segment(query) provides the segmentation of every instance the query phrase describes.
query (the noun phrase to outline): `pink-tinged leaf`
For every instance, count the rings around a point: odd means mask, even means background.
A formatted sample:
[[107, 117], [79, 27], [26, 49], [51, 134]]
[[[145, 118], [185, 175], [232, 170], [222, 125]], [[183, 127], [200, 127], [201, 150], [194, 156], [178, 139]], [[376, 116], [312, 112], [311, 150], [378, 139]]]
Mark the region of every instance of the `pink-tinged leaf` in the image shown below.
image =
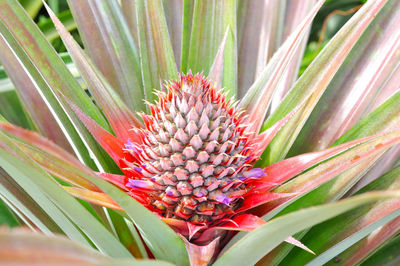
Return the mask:
[[138, 23], [137, 22], [136, 9], [136, 5], [135, 1], [125, 0], [121, 0], [121, 8], [125, 19], [128, 25], [131, 34], [137, 47], [139, 47], [139, 42], [137, 28]]
[[183, 220], [180, 220], [172, 218], [165, 218], [160, 215], [159, 218], [168, 225], [177, 233], [181, 235], [190, 235], [189, 231], [189, 227], [187, 222]]
[[[400, 54], [397, 52], [400, 48], [400, 29], [398, 26], [400, 23], [400, 3], [387, 4], [390, 5], [384, 15], [379, 16], [375, 19], [374, 24], [367, 28], [363, 35], [363, 39], [358, 42], [348, 56], [352, 58], [351, 62], [341, 67], [327, 90], [321, 98], [320, 102], [315, 108], [300, 134], [293, 148], [295, 153], [322, 150], [329, 146], [354, 125], [361, 118], [367, 114], [378, 97], [380, 103], [400, 87], [395, 72], [400, 61]], [[385, 87], [394, 87], [396, 88], [385, 89]]]
[[369, 111], [375, 109], [388, 99], [391, 96], [400, 89], [400, 67], [397, 67], [394, 71], [393, 73], [382, 88], [374, 103], [371, 107]]
[[[3, 25], [0, 29], [2, 37], [7, 41], [7, 49], [11, 50], [25, 70], [36, 84], [49, 109], [57, 116], [57, 120], [73, 145], [74, 150], [81, 159], [88, 165], [95, 168], [96, 166], [92, 159], [94, 154], [98, 162], [103, 163], [104, 167], [113, 165], [96, 144], [94, 140], [78, 120], [60, 95], [63, 94], [70, 100], [82, 109], [99, 124], [104, 128], [111, 131], [110, 127], [102, 114], [72, 75], [62, 60], [37, 27], [36, 25], [17, 1], [10, 0], [6, 2], [0, 2], [0, 19]], [[91, 155], [86, 149], [90, 147]]]
[[332, 157], [348, 150], [360, 144], [364, 143], [373, 139], [379, 135], [376, 135], [356, 140], [343, 144], [318, 152], [304, 154], [281, 161], [276, 163], [269, 166], [264, 169], [266, 176], [261, 178], [261, 183], [257, 185], [257, 189], [261, 190], [270, 188], [270, 184], [266, 183], [264, 188], [263, 182], [270, 182], [280, 184], [288, 180], [301, 173], [307, 169], [319, 163]]
[[209, 72], [208, 78], [214, 81], [214, 83], [217, 89], [221, 89], [222, 87], [223, 66], [224, 60], [224, 52], [227, 36], [228, 36], [229, 26], [228, 27], [222, 40], [212, 65]]
[[123, 149], [124, 149], [124, 144], [118, 139], [105, 130], [101, 127], [93, 120], [87, 116], [76, 106], [70, 102], [70, 106], [79, 118], [87, 128], [97, 141], [103, 148], [113, 159], [118, 165], [121, 159], [125, 156]]
[[340, 30], [330, 41], [297, 81], [278, 107], [268, 118], [264, 125], [265, 129], [271, 126], [278, 121], [288, 113], [296, 106], [305, 99], [309, 99], [306, 104], [301, 110], [300, 115], [296, 115], [285, 125], [271, 142], [266, 151], [263, 158], [262, 163], [267, 165], [282, 160], [286, 155], [312, 111], [334, 77], [336, 73], [345, 60], [352, 49], [379, 12], [388, 7], [385, 0], [368, 1]]
[[256, 207], [261, 205], [275, 200], [287, 198], [291, 198], [297, 195], [296, 193], [282, 193], [262, 192], [255, 192], [244, 198], [244, 200], [241, 206], [234, 212], [240, 213]]
[[200, 244], [208, 243], [216, 237], [225, 235], [225, 231], [245, 231], [247, 232], [252, 231], [265, 224], [266, 222], [261, 218], [255, 215], [249, 214], [240, 214], [231, 219], [225, 219], [221, 220], [217, 225], [211, 226], [207, 229], [202, 232], [198, 235], [196, 235], [195, 243]]
[[[280, 103], [294, 83], [298, 77], [298, 73], [301, 62], [307, 43], [307, 38], [304, 38], [301, 42], [299, 46], [285, 72], [285, 76], [281, 80], [271, 99], [271, 112], [273, 112]], [[290, 1], [286, 2], [286, 8], [284, 25], [284, 30], [282, 40], [285, 40], [296, 28], [299, 24], [306, 16], [315, 4], [317, 0], [307, 0], [305, 1]], [[310, 24], [307, 31], [310, 31], [311, 26]]]
[[122, 189], [126, 189], [126, 185], [125, 187], [126, 182], [125, 180], [127, 179], [126, 176], [122, 175], [113, 174], [107, 173], [97, 173], [97, 175], [106, 180], [121, 188]]
[[226, 28], [228, 32], [227, 39], [225, 45], [224, 51], [223, 74], [222, 85], [227, 93], [228, 98], [236, 97], [237, 93], [237, 78], [238, 70], [237, 66], [238, 62], [237, 53], [237, 31], [236, 24], [237, 4], [237, 0], [223, 0], [220, 6], [220, 8], [216, 8], [217, 11], [216, 16], [221, 15], [222, 22], [218, 28], [222, 37]]
[[[259, 55], [261, 49], [268, 50], [276, 50], [275, 45], [267, 45], [270, 43], [278, 44], [276, 36], [270, 34], [262, 35], [261, 32], [265, 33], [269, 30], [275, 30], [279, 29], [279, 16], [282, 15], [282, 5], [279, 7], [279, 3], [283, 4], [283, 1], [239, 1], [238, 11], [238, 45], [239, 49], [238, 60], [238, 93], [240, 98], [242, 98], [257, 76], [257, 63], [261, 60]], [[262, 58], [266, 60], [263, 62], [266, 63], [269, 58]]]
[[[297, 211], [281, 216], [266, 223], [255, 230], [247, 234], [227, 249], [218, 259], [214, 265], [218, 266], [235, 264], [238, 260], [245, 265], [252, 265], [258, 262], [264, 256], [270, 252], [287, 238], [303, 230], [344, 213], [362, 205], [370, 203], [379, 200], [400, 197], [400, 191], [371, 192], [337, 202], [327, 204], [320, 206], [315, 206]], [[252, 256], [248, 256], [251, 252]]]
[[243, 214], [236, 216], [231, 220], [227, 220], [227, 223], [223, 225], [215, 227], [218, 229], [228, 230], [239, 231], [251, 231], [256, 229], [260, 226], [266, 223], [264, 220], [257, 216], [249, 214]]
[[[218, 45], [220, 45], [225, 33], [228, 27], [227, 37], [225, 43], [224, 52], [222, 85], [226, 90], [228, 97], [236, 96], [237, 86], [237, 55], [236, 42], [237, 38], [236, 33], [236, 1], [230, 0], [223, 0], [219, 1], [194, 1], [193, 6], [193, 15], [191, 21], [184, 21], [191, 24], [191, 31], [190, 36], [185, 30], [185, 48], [189, 48], [183, 51], [188, 53], [188, 66], [184, 69], [191, 70], [195, 73], [202, 72], [207, 75], [217, 53]], [[190, 45], [187, 45], [186, 39], [190, 38]], [[188, 2], [188, 12], [190, 8]], [[184, 27], [189, 27], [189, 25], [184, 25]]]
[[315, 253], [310, 249], [303, 244], [298, 240], [291, 236], [291, 237], [286, 238], [285, 241], [286, 242], [296, 246], [305, 250], [309, 252], [310, 253], [315, 255]]
[[186, 223], [188, 230], [189, 242], [193, 237], [193, 236], [201, 230], [207, 228], [207, 226], [205, 225], [196, 225], [189, 222], [186, 222]]
[[0, 129], [24, 141], [45, 151], [55, 156], [60, 159], [61, 159], [78, 168], [83, 165], [72, 155], [68, 152], [64, 150], [48, 139], [42, 136], [35, 132], [21, 128], [12, 124], [8, 124], [0, 123]]
[[182, 31], [182, 24], [183, 4], [184, 0], [172, 0], [170, 1], [164, 1], [163, 4], [166, 19], [168, 28], [168, 32], [169, 32], [172, 44], [173, 51], [175, 56], [175, 60], [178, 65], [178, 70], [181, 59], [181, 53]]
[[19, 98], [28, 112], [39, 132], [72, 153], [72, 149], [56, 120], [48, 108], [44, 108], [46, 104], [37, 89], [35, 83], [24, 69], [15, 56], [7, 47], [5, 40], [0, 36], [0, 50], [2, 51], [0, 54], [0, 60], [7, 74], [12, 81], [16, 88]]
[[137, 29], [136, 29], [139, 42], [142, 73], [142, 78], [145, 91], [145, 96], [147, 101], [152, 102], [155, 100], [153, 93], [153, 89], [161, 89], [160, 80], [172, 80], [177, 78], [178, 74], [171, 41], [163, 8], [163, 4], [161, 0], [149, 1], [137, 0], [135, 4], [136, 10], [135, 12], [137, 16]]
[[387, 172], [395, 167], [398, 159], [400, 155], [400, 146], [398, 145], [385, 152], [382, 156], [362, 178], [359, 182], [352, 187], [346, 195], [351, 195], [372, 182]]
[[391, 238], [400, 232], [400, 217], [393, 220], [380, 228], [376, 230], [367, 237], [362, 240], [353, 247], [349, 249], [349, 255], [343, 254], [346, 259], [346, 265], [351, 266], [349, 265], [354, 265], [358, 263], [379, 248], [383, 244]]
[[80, 72], [87, 83], [89, 89], [96, 101], [101, 107], [109, 121], [111, 126], [118, 137], [126, 143], [131, 137], [129, 131], [133, 127], [143, 127], [142, 123], [135, 116], [126, 106], [119, 97], [112, 89], [93, 65], [73, 38], [51, 10], [45, 5], [46, 8], [69, 52]]
[[284, 74], [286, 69], [304, 37], [308, 31], [308, 27], [311, 23], [317, 12], [325, 1], [320, 0], [302, 22], [290, 36], [276, 53], [267, 66], [263, 70], [259, 77], [251, 87], [240, 103], [240, 107], [243, 107], [249, 113], [248, 121], [253, 122], [253, 130], [257, 132], [260, 130], [270, 103], [271, 98], [280, 81]]
[[[322, 191], [322, 195], [319, 196], [321, 202], [330, 200], [349, 186], [354, 178], [360, 177], [360, 173], [364, 173], [375, 159], [376, 161], [382, 153], [400, 141], [400, 132], [396, 131], [388, 134], [381, 134], [362, 143], [340, 154], [333, 158], [326, 161], [273, 190], [273, 192], [280, 193], [299, 193], [298, 195], [288, 199], [284, 198], [276, 202], [266, 204], [257, 208], [257, 214], [261, 216], [269, 213], [267, 219], [274, 215], [289, 203], [294, 201], [299, 197], [317, 188], [341, 174], [343, 174], [334, 186], [327, 187]], [[278, 180], [282, 177], [289, 177], [287, 175], [277, 172]], [[274, 180], [273, 176], [270, 177]], [[260, 186], [262, 189], [262, 183]]]
[[64, 233], [60, 228], [41, 206], [41, 202], [35, 200], [21, 187], [15, 184], [11, 176], [2, 168], [0, 168], [0, 184], [5, 190], [2, 191], [2, 196], [4, 197], [4, 201], [8, 206], [12, 206], [13, 211], [20, 217], [25, 225], [32, 228], [37, 228], [43, 232], [51, 231], [57, 233]]
[[85, 189], [80, 188], [63, 186], [64, 190], [66, 190], [69, 194], [73, 196], [89, 202], [109, 208], [120, 210], [122, 210], [122, 208], [117, 204], [106, 194], [102, 192], [97, 192]]
[[377, 158], [381, 153], [396, 144], [400, 142], [400, 131], [396, 131], [394, 132], [380, 135], [365, 142], [323, 163], [303, 174], [276, 189], [276, 192], [283, 192], [288, 193], [292, 192], [305, 193], [312, 190], [350, 168], [366, 161]]
[[[270, 58], [276, 51], [279, 47], [296, 28], [315, 4], [316, 0], [294, 1], [287, 1], [274, 0], [270, 1], [239, 1], [238, 6], [238, 34], [239, 56], [238, 87], [239, 98], [243, 97], [248, 89], [268, 62]], [[278, 88], [275, 92], [272, 100], [271, 107], [274, 108], [274, 102], [279, 102], [295, 80], [297, 76], [298, 69], [307, 40], [308, 39], [304, 38], [289, 65], [284, 78]]]
[[111, 261], [110, 258], [95, 250], [87, 247], [69, 239], [64, 236], [51, 236], [35, 233], [27, 229], [23, 228], [16, 229], [11, 231], [3, 227], [0, 231], [0, 264], [5, 265], [42, 265], [47, 264], [58, 265], [62, 264], [66, 265], [79, 264], [89, 264], [106, 263]]
[[[321, 224], [314, 227], [303, 238], [303, 242], [317, 253], [317, 257], [308, 255], [298, 257], [299, 252], [295, 250], [282, 262], [283, 264], [295, 261], [302, 265], [312, 261], [311, 265], [322, 265], [337, 255], [342, 262], [347, 262], [358, 253], [365, 255], [379, 247], [380, 241], [387, 240], [392, 235], [396, 234], [396, 230], [391, 225], [395, 224], [399, 225], [398, 217], [400, 213], [400, 200], [396, 198], [383, 200], [363, 207], [358, 208], [349, 213], [345, 213]], [[374, 191], [378, 190], [388, 192], [400, 189], [400, 180], [399, 176], [400, 170], [400, 166], [382, 176], [364, 189], [360, 194], [364, 194], [368, 191]], [[390, 228], [390, 232], [385, 231]], [[297, 257], [297, 260], [291, 259]]]
[[[49, 88], [53, 93], [59, 91], [82, 108], [85, 107], [85, 112], [105, 128], [107, 124], [99, 111], [87, 96], [58, 55], [37, 27], [32, 19], [28, 16], [23, 8], [19, 5], [18, 1], [0, 2], [1, 7], [0, 19], [4, 24], [8, 31], [5, 31], [1, 34], [6, 38], [8, 43], [13, 45], [9, 48], [17, 54], [23, 65], [35, 81], [40, 87], [40, 89], [47, 101], [55, 108], [57, 107], [53, 104], [53, 99], [49, 95]], [[30, 62], [25, 61], [26, 59], [21, 52], [21, 49], [29, 58]], [[36, 77], [39, 72], [41, 74], [41, 78]], [[11, 34], [14, 39], [9, 38], [8, 34]], [[44, 87], [44, 80], [48, 87]], [[37, 71], [33, 71], [33, 65]], [[14, 43], [17, 41], [18, 45]]]
[[0, 123], [0, 129], [8, 133], [21, 139], [29, 144], [33, 145], [34, 147], [18, 142], [14, 142], [23, 152], [49, 172], [63, 180], [73, 185], [96, 191], [100, 191], [97, 187], [80, 175], [76, 170], [91, 174], [91, 170], [86, 166], [84, 165], [72, 155], [49, 140], [32, 131], [26, 130], [10, 124], [4, 124]]
[[18, 147], [27, 155], [49, 173], [72, 185], [91, 190], [96, 191], [100, 191], [99, 188], [92, 183], [88, 181], [81, 173], [92, 174], [91, 170], [78, 162], [78, 164], [70, 164], [69, 161], [63, 159], [48, 153], [44, 151], [30, 146], [22, 143], [16, 143]]
[[121, 6], [116, 1], [91, 0], [86, 1], [68, 1], [69, 5], [79, 29], [80, 36], [84, 44], [85, 50], [93, 61], [94, 65], [96, 66], [112, 87], [131, 110], [140, 111], [145, 111], [144, 101], [144, 93], [141, 78], [141, 72], [139, 54], [135, 43], [131, 35], [126, 22], [122, 14]]
[[189, 255], [190, 265], [203, 266], [209, 265], [209, 263], [212, 258], [217, 247], [218, 241], [219, 243], [219, 238], [215, 238], [213, 241], [208, 244], [203, 246], [199, 246], [195, 244], [191, 243], [184, 237], [182, 237], [185, 243], [187, 251]]
[[257, 141], [255, 151], [255, 156], [261, 156], [261, 155], [264, 151], [268, 145], [279, 131], [288, 121], [303, 105], [305, 101], [298, 106], [292, 110], [292, 111], [279, 121], [262, 133], [257, 137]]

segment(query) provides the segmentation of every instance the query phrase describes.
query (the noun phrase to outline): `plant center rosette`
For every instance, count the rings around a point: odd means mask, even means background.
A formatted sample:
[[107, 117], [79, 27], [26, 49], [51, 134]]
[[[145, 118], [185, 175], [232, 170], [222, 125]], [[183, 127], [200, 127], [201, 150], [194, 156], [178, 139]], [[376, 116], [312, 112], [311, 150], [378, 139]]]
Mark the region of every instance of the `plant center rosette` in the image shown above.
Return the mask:
[[157, 92], [158, 100], [156, 104], [147, 103], [151, 115], [141, 114], [145, 127], [132, 129], [131, 135], [135, 137], [123, 144], [123, 150], [117, 161], [125, 176], [103, 175], [107, 179], [127, 191], [130, 195], [159, 216], [176, 231], [196, 243], [208, 243], [217, 230], [251, 230], [264, 223], [259, 217], [243, 212], [276, 198], [276, 194], [263, 192], [274, 185], [269, 183], [263, 170], [253, 166], [265, 146], [260, 144], [262, 137], [251, 131], [245, 112], [236, 108], [227, 97], [200, 74], [196, 75], [189, 73], [166, 85], [164, 91]]

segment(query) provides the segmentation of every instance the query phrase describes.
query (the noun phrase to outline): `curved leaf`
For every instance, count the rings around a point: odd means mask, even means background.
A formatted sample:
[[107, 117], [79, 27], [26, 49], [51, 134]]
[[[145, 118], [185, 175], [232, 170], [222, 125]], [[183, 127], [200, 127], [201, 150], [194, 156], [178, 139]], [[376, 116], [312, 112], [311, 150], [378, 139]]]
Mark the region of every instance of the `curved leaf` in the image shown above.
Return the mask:
[[45, 6], [59, 33], [66, 46], [87, 84], [89, 89], [96, 101], [102, 108], [103, 111], [108, 119], [110, 124], [117, 136], [126, 142], [130, 137], [129, 131], [134, 126], [139, 128], [142, 127], [142, 123], [135, 116], [122, 101], [118, 95], [117, 95], [87, 58], [83, 51], [64, 27], [55, 15], [45, 3]]
[[150, 1], [138, 0], [136, 3], [136, 11], [131, 11], [136, 13], [138, 23], [136, 31], [136, 35], [138, 36], [142, 71], [142, 77], [145, 90], [145, 96], [147, 101], [151, 102], [155, 99], [153, 93], [153, 89], [161, 89], [161, 81], [168, 80], [172, 80], [176, 78], [178, 73], [172, 47], [162, 3], [161, 0]]
[[246, 110], [249, 116], [248, 121], [253, 123], [252, 129], [257, 132], [260, 130], [269, 107], [271, 98], [281, 79], [285, 76], [286, 72], [285, 71], [295, 54], [298, 48], [305, 37], [311, 23], [317, 12], [325, 0], [320, 0], [313, 8], [292, 34], [288, 38], [278, 51], [275, 54], [268, 64], [263, 69], [259, 76], [240, 102], [240, 106]]
[[[366, 114], [379, 96], [384, 92], [391, 82], [390, 78], [396, 79], [395, 71], [400, 63], [400, 54], [396, 52], [400, 49], [400, 30], [398, 26], [400, 22], [400, 2], [394, 1], [390, 8], [383, 9], [368, 27], [348, 56], [348, 58], [340, 68], [308, 119], [291, 150], [290, 155], [323, 149], [329, 146]], [[399, 82], [392, 84], [400, 89]]]
[[[0, 166], [21, 186], [27, 191], [36, 188], [35, 200], [39, 197], [44, 197], [50, 204], [54, 204], [63, 212], [50, 215], [54, 219], [60, 219], [65, 223], [71, 220], [94, 242], [96, 246], [107, 254], [114, 257], [127, 258], [131, 257], [130, 253], [126, 250], [124, 246], [93, 216], [80, 204], [76, 200], [70, 196], [46, 173], [33, 163], [28, 164], [18, 159], [5, 150], [0, 148]], [[22, 153], [8, 140], [2, 137], [1, 143], [5, 143], [12, 151], [20, 154], [27, 160], [30, 160]], [[61, 228], [64, 230], [72, 230], [65, 225]], [[64, 212], [67, 217], [69, 218], [64, 217]], [[77, 230], [74, 226], [73, 229]]]
[[119, 95], [131, 110], [138, 111], [145, 111], [144, 101], [144, 94], [141, 76], [141, 71], [139, 55], [136, 45], [129, 31], [128, 26], [122, 14], [121, 8], [117, 1], [102, 1], [67, 1], [70, 7], [75, 19], [78, 23], [80, 35], [84, 43], [85, 48], [93, 62], [111, 86]]
[[249, 233], [231, 247], [223, 254], [219, 258], [214, 265], [232, 265], [239, 261], [242, 264], [253, 264], [278, 245], [288, 237], [302, 230], [343, 213], [363, 204], [382, 199], [394, 197], [400, 197], [400, 191], [366, 193], [362, 195], [336, 202], [316, 207], [312, 207], [301, 210], [282, 216], [271, 221]]
[[330, 41], [298, 80], [279, 106], [271, 115], [267, 120], [263, 127], [264, 129], [269, 127], [278, 121], [300, 103], [307, 99], [307, 103], [298, 114], [294, 116], [282, 129], [272, 141], [264, 153], [264, 157], [262, 163], [267, 165], [283, 159], [291, 146], [308, 117], [335, 74], [346, 58], [350, 51], [362, 34], [378, 13], [382, 10], [391, 8], [393, 1], [385, 0], [378, 0], [376, 1], [368, 1], [341, 29]]

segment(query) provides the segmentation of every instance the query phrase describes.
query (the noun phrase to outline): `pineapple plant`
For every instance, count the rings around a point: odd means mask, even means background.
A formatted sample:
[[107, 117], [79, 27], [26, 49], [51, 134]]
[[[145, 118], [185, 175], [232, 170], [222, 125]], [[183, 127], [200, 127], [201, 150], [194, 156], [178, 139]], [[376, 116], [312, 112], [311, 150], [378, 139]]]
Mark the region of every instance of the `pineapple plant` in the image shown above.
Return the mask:
[[400, 3], [395, 0], [367, 1], [324, 46], [299, 77], [298, 72], [313, 20], [325, 1], [243, 1], [239, 0], [207, 1], [124, 1], [68, 1], [79, 32], [83, 47], [70, 34], [47, 4], [43, 3], [68, 52], [62, 56], [57, 53], [17, 0], [0, 0], [0, 61], [9, 78], [4, 83], [12, 89], [0, 93], [0, 99], [7, 107], [0, 118], [0, 192], [4, 214], [18, 224], [26, 224], [27, 230], [0, 230], [0, 262], [29, 262], [182, 265], [248, 265], [396, 264], [399, 233], [400, 196], [399, 147], [400, 95], [398, 77], [400, 37], [399, 21]]

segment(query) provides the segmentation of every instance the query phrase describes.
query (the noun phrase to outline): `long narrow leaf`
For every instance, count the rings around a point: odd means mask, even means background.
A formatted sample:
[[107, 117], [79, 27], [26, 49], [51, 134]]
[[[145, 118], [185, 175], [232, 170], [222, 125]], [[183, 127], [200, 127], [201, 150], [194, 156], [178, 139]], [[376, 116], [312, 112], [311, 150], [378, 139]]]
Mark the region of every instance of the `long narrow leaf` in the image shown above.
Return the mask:
[[[37, 197], [40, 195], [45, 196], [59, 208], [80, 227], [81, 230], [85, 232], [98, 248], [102, 250], [111, 256], [116, 257], [131, 257], [130, 253], [125, 248], [121, 243], [116, 240], [112, 234], [81, 205], [64, 191], [52, 178], [39, 168], [31, 166], [17, 159], [4, 150], [0, 148], [0, 164], [10, 176], [27, 190], [29, 189], [27, 185], [32, 184], [40, 188], [40, 192], [36, 192]], [[7, 144], [9, 148], [16, 152], [18, 152], [11, 144]], [[55, 214], [53, 218], [61, 217]], [[2, 142], [7, 141], [3, 136]], [[62, 218], [66, 221], [70, 220], [67, 218]]]
[[359, 39], [361, 35], [374, 19], [381, 10], [386, 10], [392, 8], [393, 1], [380, 0], [368, 2], [357, 12], [335, 36], [308, 68], [299, 79], [274, 113], [268, 119], [263, 128], [268, 128], [283, 117], [286, 114], [305, 99], [309, 98], [308, 102], [299, 114], [291, 119], [278, 134], [267, 148], [263, 162], [266, 164], [270, 164], [284, 158], [312, 110], [334, 76], [340, 66], [344, 61], [352, 48]]
[[141, 59], [142, 73], [143, 82], [144, 82], [146, 100], [150, 102], [154, 101], [153, 89], [160, 89], [160, 81], [165, 80], [171, 80], [176, 78], [178, 73], [173, 53], [172, 45], [168, 31], [166, 20], [161, 0], [150, 1], [138, 0], [136, 3], [136, 13], [138, 24], [137, 34], [139, 38], [139, 43]]
[[141, 122], [130, 111], [118, 96], [113, 91], [106, 82], [87, 58], [79, 46], [50, 9], [45, 3], [45, 6], [62, 38], [77, 66], [80, 70], [85, 80], [88, 84], [90, 90], [98, 103], [102, 108], [117, 136], [123, 140], [128, 141], [130, 137], [129, 131], [133, 126], [141, 128], [142, 126]]
[[[348, 248], [356, 242], [378, 228], [384, 226], [391, 220], [399, 216], [400, 202], [398, 199], [391, 199], [372, 204], [368, 206], [360, 207], [349, 213], [345, 213], [311, 229], [309, 233], [301, 241], [321, 255], [316, 257], [311, 257], [306, 254], [300, 254], [294, 249], [283, 263], [288, 264], [299, 263], [304, 264], [311, 260], [315, 263], [322, 264], [337, 255], [342, 251]], [[400, 188], [400, 181], [399, 176], [400, 172], [400, 168], [398, 167], [364, 189], [363, 193], [373, 190], [390, 190]], [[364, 241], [357, 246], [361, 249], [364, 245], [372, 247], [372, 241]], [[353, 249], [350, 248], [347, 253], [350, 257]], [[397, 230], [387, 230], [387, 232], [395, 233]], [[292, 260], [295, 256], [297, 260]]]
[[122, 13], [120, 5], [115, 1], [68, 1], [70, 7], [79, 26], [79, 30], [85, 46], [86, 50], [96, 66], [112, 87], [132, 110], [144, 112], [145, 108], [143, 100], [144, 96], [143, 87], [141, 79], [141, 72], [139, 54]]
[[[363, 195], [321, 206], [308, 208], [291, 213], [273, 220], [253, 231], [249, 233], [225, 252], [216, 262], [215, 265], [223, 265], [234, 264], [239, 261], [243, 264], [247, 264], [256, 263], [259, 259], [278, 245], [288, 237], [302, 230], [343, 213], [361, 205], [377, 200], [393, 197], [400, 197], [399, 191], [388, 192], [384, 192], [366, 193]], [[250, 256], [247, 254], [253, 254]]]
[[390, 9], [383, 10], [374, 20], [374, 21], [367, 29], [360, 40], [353, 49], [350, 55], [352, 59], [341, 67], [307, 121], [299, 135], [290, 154], [319, 150], [323, 149], [329, 146], [356, 123], [361, 117], [365, 115], [369, 108], [390, 80], [391, 76], [395, 75], [394, 71], [400, 63], [400, 55], [396, 52], [400, 47], [400, 30], [398, 26], [400, 22], [400, 5], [397, 1]]
[[19, 97], [35, 123], [35, 125], [41, 134], [49, 138], [59, 145], [68, 150], [73, 151], [56, 120], [48, 108], [41, 108], [46, 105], [36, 88], [36, 84], [30, 77], [28, 73], [24, 70], [23, 66], [19, 63], [17, 58], [13, 55], [12, 51], [7, 49], [7, 44], [4, 38], [0, 37], [0, 48], [2, 52], [0, 55], [0, 60], [5, 67], [9, 77], [18, 89]]

